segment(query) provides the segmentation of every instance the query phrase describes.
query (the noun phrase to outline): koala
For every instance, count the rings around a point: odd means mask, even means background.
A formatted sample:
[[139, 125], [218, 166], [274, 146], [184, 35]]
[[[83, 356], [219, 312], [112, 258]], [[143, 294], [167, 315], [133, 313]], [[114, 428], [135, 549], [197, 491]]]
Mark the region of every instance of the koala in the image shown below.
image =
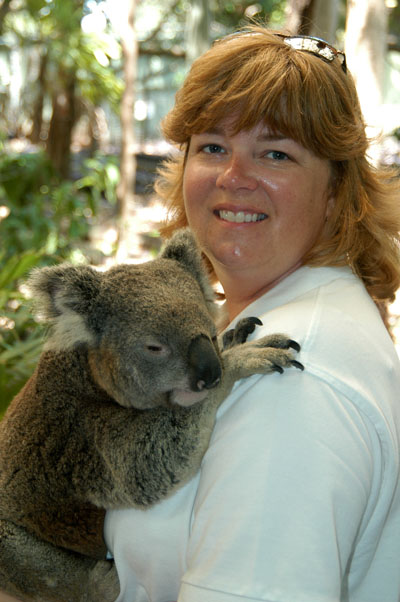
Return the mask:
[[167, 243], [158, 258], [141, 265], [119, 265], [103, 272], [87, 266], [60, 265], [36, 270], [28, 281], [40, 315], [50, 324], [49, 335], [36, 370], [21, 392], [14, 398], [0, 424], [0, 589], [24, 601], [59, 602], [113, 602], [119, 594], [118, 576], [113, 561], [106, 559], [103, 525], [106, 509], [130, 507], [146, 508], [171, 494], [198, 471], [213, 429], [217, 410], [237, 380], [256, 373], [265, 374], [292, 366], [303, 368], [293, 357], [300, 347], [285, 335], [273, 335], [253, 342], [245, 340], [257, 323], [257, 319], [244, 320], [226, 334], [222, 348], [217, 338], [215, 297], [202, 266], [201, 255], [189, 230], [180, 231]]

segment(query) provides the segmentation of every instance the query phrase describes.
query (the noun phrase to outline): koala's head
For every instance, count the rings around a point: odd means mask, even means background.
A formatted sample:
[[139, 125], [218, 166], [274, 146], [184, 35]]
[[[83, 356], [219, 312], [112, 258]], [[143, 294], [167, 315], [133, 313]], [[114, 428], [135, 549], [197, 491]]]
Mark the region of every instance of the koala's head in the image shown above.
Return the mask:
[[221, 369], [216, 340], [214, 293], [203, 270], [200, 254], [189, 230], [182, 230], [170, 239], [158, 258], [145, 264], [116, 266], [103, 273], [87, 266], [63, 265], [35, 270], [28, 283], [36, 302], [38, 314], [51, 324], [50, 336], [46, 346], [47, 350], [68, 351], [82, 345], [87, 346], [89, 364], [94, 380], [120, 404], [126, 407], [148, 408], [172, 402], [184, 405], [190, 405], [204, 398], [208, 389], [216, 385], [221, 377]]

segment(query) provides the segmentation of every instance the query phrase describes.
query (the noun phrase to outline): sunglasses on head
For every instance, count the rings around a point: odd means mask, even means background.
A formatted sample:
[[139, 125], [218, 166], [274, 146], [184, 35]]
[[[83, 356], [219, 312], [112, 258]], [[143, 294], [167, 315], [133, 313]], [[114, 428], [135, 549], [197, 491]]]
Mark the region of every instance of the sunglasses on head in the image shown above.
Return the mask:
[[[338, 50], [322, 39], [317, 37], [300, 35], [287, 35], [279, 33], [274, 33], [275, 36], [281, 38], [283, 42], [290, 46], [294, 49], [311, 53], [319, 57], [328, 62], [332, 62], [337, 57], [341, 63], [341, 66], [344, 73], [347, 73], [346, 58], [344, 52]], [[235, 32], [215, 41], [214, 44], [228, 39], [243, 36], [249, 36], [260, 35], [260, 33], [256, 31], [248, 31], [244, 30], [237, 32]]]
[[273, 34], [282, 39], [283, 41], [294, 49], [311, 53], [331, 63], [336, 57], [340, 60], [343, 72], [347, 74], [346, 58], [344, 52], [338, 50], [322, 39], [317, 37], [298, 35], [290, 36], [283, 34]]

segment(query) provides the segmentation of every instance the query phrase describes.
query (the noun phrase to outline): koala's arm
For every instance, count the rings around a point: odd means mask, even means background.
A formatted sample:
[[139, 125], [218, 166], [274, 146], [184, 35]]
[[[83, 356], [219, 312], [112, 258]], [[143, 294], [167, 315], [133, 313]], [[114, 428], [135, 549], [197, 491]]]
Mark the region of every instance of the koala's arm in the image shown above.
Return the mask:
[[91, 492], [91, 501], [97, 505], [108, 508], [136, 506], [145, 507], [162, 499], [193, 476], [199, 468], [214, 426], [217, 409], [229, 393], [237, 380], [257, 373], [264, 374], [282, 371], [286, 367], [304, 368], [293, 357], [293, 350], [298, 351], [300, 346], [284, 335], [272, 335], [255, 341], [235, 345], [222, 352], [223, 376], [220, 384], [209, 392], [206, 399], [189, 407], [175, 406], [142, 411], [129, 410], [115, 406], [102, 416], [96, 416], [95, 444], [104, 464], [102, 470], [95, 470], [96, 482], [91, 483], [89, 473], [85, 478]]
[[164, 498], [181, 484], [187, 481], [197, 472], [209, 441], [214, 424], [217, 405], [213, 400], [207, 399], [191, 407], [171, 406], [139, 411], [114, 406], [95, 418], [95, 445], [101, 464], [101, 468], [96, 469], [93, 477], [87, 473], [81, 486], [86, 488], [90, 501], [96, 505], [108, 509], [134, 506], [144, 508]]

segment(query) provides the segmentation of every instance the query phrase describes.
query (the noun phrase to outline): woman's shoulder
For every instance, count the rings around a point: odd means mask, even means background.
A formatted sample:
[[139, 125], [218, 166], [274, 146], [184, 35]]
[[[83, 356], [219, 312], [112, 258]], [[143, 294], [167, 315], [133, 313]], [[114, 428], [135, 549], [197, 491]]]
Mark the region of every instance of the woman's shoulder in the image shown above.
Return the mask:
[[[372, 353], [387, 351], [391, 354], [394, 350], [393, 344], [382, 320], [378, 309], [359, 278], [348, 268], [303, 268], [299, 269], [295, 279], [289, 281], [278, 291], [274, 291], [272, 295], [266, 295], [258, 301], [258, 305], [247, 307], [248, 315], [254, 310], [263, 323], [263, 327], [257, 332], [256, 336], [262, 336], [268, 332], [283, 331], [287, 332], [301, 344], [303, 351], [317, 352], [323, 349], [339, 350], [345, 348], [352, 354], [362, 344], [367, 345]], [[272, 302], [274, 296], [279, 302]]]
[[[360, 280], [348, 268], [302, 268], [291, 285], [286, 282], [286, 288], [274, 293], [276, 299], [280, 295], [282, 303], [271, 305], [271, 299], [267, 296], [251, 308], [260, 311], [256, 314], [264, 324], [255, 333], [256, 338], [275, 332], [284, 332], [299, 343], [301, 348], [298, 358], [305, 367], [304, 374], [333, 389], [364, 411], [388, 414], [392, 412], [400, 387], [400, 362], [393, 343], [387, 331], [376, 306]], [[286, 381], [286, 376], [282, 382], [282, 389], [292, 383], [292, 377]], [[263, 381], [268, 388], [268, 376]]]

